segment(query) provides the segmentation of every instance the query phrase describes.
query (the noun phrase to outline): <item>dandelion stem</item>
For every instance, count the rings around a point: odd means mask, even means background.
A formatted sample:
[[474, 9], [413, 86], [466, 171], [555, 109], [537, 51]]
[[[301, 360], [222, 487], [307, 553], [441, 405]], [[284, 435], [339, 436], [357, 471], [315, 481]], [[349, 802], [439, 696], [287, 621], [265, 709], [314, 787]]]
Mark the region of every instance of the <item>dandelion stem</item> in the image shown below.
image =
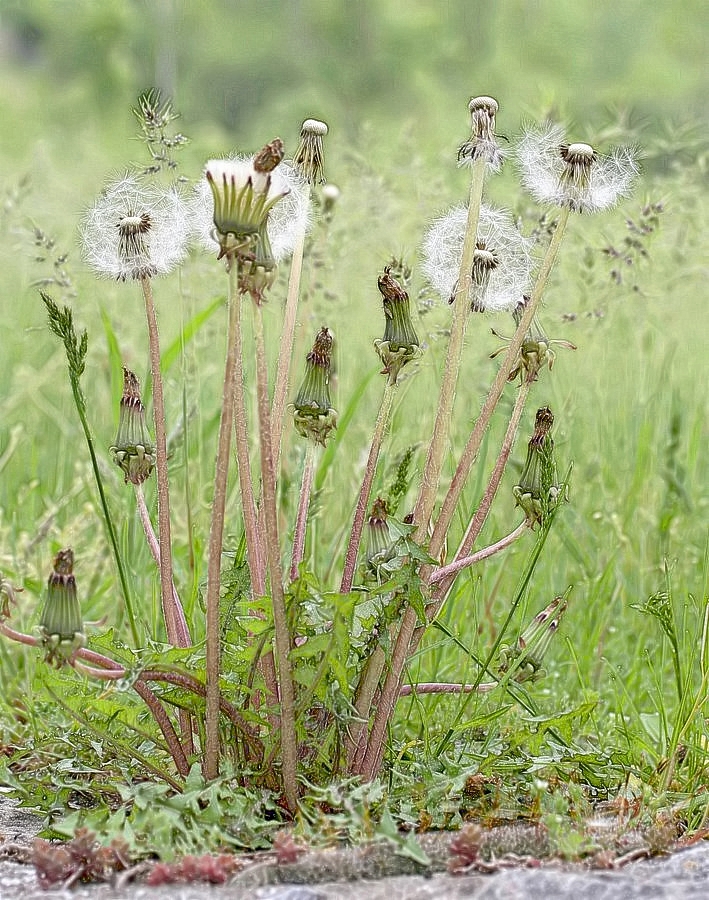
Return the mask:
[[[236, 363], [234, 349], [238, 340], [240, 298], [230, 289], [228, 301], [228, 329], [222, 405], [219, 429], [209, 543], [206, 601], [206, 693], [205, 748], [203, 760], [203, 775], [206, 781], [218, 777], [219, 767], [220, 651], [220, 608], [221, 562], [231, 437], [233, 428], [236, 387]], [[236, 268], [236, 262], [232, 261], [230, 272], [230, 287], [232, 283], [232, 269]]]
[[316, 448], [312, 441], [308, 441], [300, 491], [299, 502], [294, 533], [290, 576], [291, 582], [298, 577], [298, 568], [304, 557], [307, 519], [314, 477]]
[[487, 427], [517, 359], [522, 343], [538, 308], [552, 268], [556, 259], [568, 221], [570, 210], [568, 206], [561, 208], [557, 225], [538, 273], [531, 295], [519, 324], [507, 350], [462, 454], [449, 489], [444, 501], [430, 541], [429, 552], [434, 557], [440, 551], [466, 480], [477, 455]]
[[507, 548], [526, 532], [528, 525], [525, 519], [510, 533], [493, 544], [467, 556], [457, 556], [455, 561], [436, 570], [429, 579], [429, 584], [435, 584], [449, 579], [462, 570], [489, 558]]
[[431, 683], [424, 683], [404, 685], [400, 689], [399, 697], [404, 697], [414, 694], [418, 695], [425, 694], [454, 693], [469, 693], [473, 692], [484, 693], [490, 692], [498, 686], [498, 682], [488, 682], [477, 684], [445, 683], [433, 682]]
[[384, 436], [390, 420], [396, 388], [396, 383], [392, 383], [388, 380], [385, 386], [380, 407], [373, 434], [363, 479], [357, 501], [345, 561], [340, 589], [340, 593], [347, 593], [351, 590], [355, 572], [357, 556], [373, 481]]
[[[174, 645], [178, 647], [188, 647], [192, 645], [191, 637], [181, 602], [173, 580], [172, 587], [170, 609], [163, 609], [165, 621], [172, 620], [175, 625]], [[156, 565], [160, 568], [160, 549], [158, 540], [155, 534], [145, 500], [142, 484], [137, 484], [135, 488], [137, 507], [148, 545]]]
[[177, 628], [172, 601], [173, 590], [170, 511], [168, 471], [167, 466], [166, 429], [163, 388], [160, 364], [160, 354], [159, 335], [150, 277], [144, 276], [140, 280], [144, 298], [149, 340], [153, 401], [153, 410], [156, 439], [156, 464], [158, 507], [158, 528], [160, 555], [160, 577], [162, 606], [168, 638], [174, 645], [179, 646], [176, 642]]
[[480, 212], [486, 163], [483, 158], [473, 161], [467, 220], [456, 291], [453, 306], [453, 318], [444, 371], [439, 393], [436, 416], [423, 475], [421, 488], [414, 513], [414, 521], [418, 528], [413, 539], [422, 542], [425, 538], [435, 502], [451, 422], [458, 375], [464, 342], [465, 330], [470, 311], [470, 291], [472, 283], [472, 270]]
[[281, 710], [281, 732], [283, 785], [286, 802], [291, 812], [295, 812], [297, 805], [297, 786], [296, 779], [297, 745], [295, 725], [295, 695], [290, 658], [291, 638], [287, 615], [283, 585], [276, 498], [276, 487], [267, 377], [267, 371], [261, 306], [255, 303], [254, 328], [256, 355], [257, 400], [261, 456], [262, 492], [266, 537], [266, 546], [274, 622], [279, 691]]
[[271, 417], [272, 423], [272, 444], [277, 465], [280, 458], [281, 443], [284, 421], [284, 414], [293, 350], [303, 260], [306, 229], [303, 225], [298, 235], [292, 255], [284, 319], [279, 351]]

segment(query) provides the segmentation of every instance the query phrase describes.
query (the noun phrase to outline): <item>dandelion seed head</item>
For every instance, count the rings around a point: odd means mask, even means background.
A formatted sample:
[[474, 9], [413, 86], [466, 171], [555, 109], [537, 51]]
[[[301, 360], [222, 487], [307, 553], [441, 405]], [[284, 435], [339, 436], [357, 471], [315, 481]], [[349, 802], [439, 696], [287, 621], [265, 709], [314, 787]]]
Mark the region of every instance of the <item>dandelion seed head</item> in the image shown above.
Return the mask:
[[527, 129], [520, 140], [517, 150], [517, 159], [524, 185], [539, 202], [568, 207], [577, 212], [595, 212], [610, 208], [630, 193], [638, 173], [637, 152], [631, 148], [617, 148], [604, 155], [585, 143], [567, 143], [561, 126], [548, 124]]
[[[513, 310], [529, 286], [532, 268], [532, 242], [523, 236], [514, 225], [509, 215], [503, 211], [483, 205], [481, 209], [472, 272], [473, 286], [471, 292], [471, 304], [476, 311], [490, 311]], [[468, 211], [466, 206], [458, 206], [433, 222], [425, 236], [422, 251], [422, 272], [446, 304], [454, 293], [458, 282]]]
[[469, 108], [471, 118], [471, 137], [458, 149], [458, 165], [472, 165], [475, 160], [484, 158], [490, 171], [496, 172], [500, 170], [504, 157], [495, 133], [496, 115], [499, 108], [497, 101], [493, 98], [488, 96], [481, 96], [470, 99]]
[[191, 230], [190, 207], [177, 187], [164, 188], [135, 173], [126, 173], [107, 186], [83, 219], [80, 229], [83, 256], [88, 265], [100, 276], [123, 281], [168, 274], [184, 259]]

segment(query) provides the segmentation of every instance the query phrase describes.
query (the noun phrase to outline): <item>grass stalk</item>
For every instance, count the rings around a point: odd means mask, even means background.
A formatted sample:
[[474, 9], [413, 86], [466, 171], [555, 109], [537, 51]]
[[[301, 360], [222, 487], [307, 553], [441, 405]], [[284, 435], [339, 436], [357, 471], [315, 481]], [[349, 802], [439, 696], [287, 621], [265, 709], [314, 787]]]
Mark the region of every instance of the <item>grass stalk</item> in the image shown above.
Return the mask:
[[356, 566], [357, 556], [373, 481], [384, 436], [390, 420], [396, 388], [396, 383], [387, 382], [383, 394], [382, 399], [373, 434], [363, 479], [357, 501], [353, 521], [346, 553], [340, 589], [340, 593], [347, 593], [351, 590]]
[[266, 536], [265, 536], [274, 622], [276, 653], [281, 714], [281, 734], [283, 785], [286, 802], [291, 812], [295, 812], [297, 805], [297, 784], [296, 780], [297, 746], [295, 723], [295, 695], [290, 658], [291, 638], [286, 609], [281, 562], [276, 494], [276, 485], [268, 388], [262, 310], [260, 304], [254, 304], [254, 332], [256, 351], [257, 400], [261, 454], [262, 494]]

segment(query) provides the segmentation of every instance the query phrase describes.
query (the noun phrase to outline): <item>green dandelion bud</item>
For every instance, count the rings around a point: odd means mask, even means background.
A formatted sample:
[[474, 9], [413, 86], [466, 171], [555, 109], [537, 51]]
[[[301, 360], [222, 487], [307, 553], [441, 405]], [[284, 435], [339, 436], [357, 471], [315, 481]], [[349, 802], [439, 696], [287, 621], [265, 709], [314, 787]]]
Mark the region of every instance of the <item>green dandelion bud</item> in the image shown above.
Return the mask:
[[[557, 354], [551, 345], [555, 345], [572, 350], [578, 349], [573, 343], [563, 340], [548, 338], [538, 319], [535, 315], [522, 343], [517, 359], [508, 376], [508, 381], [514, 381], [519, 374], [525, 381], [532, 382], [538, 380], [539, 374], [544, 367], [552, 370]], [[529, 297], [524, 296], [512, 313], [516, 325], [520, 324], [526, 305], [529, 301]], [[490, 358], [494, 358], [507, 348], [503, 347], [490, 354]], [[493, 329], [493, 333], [509, 344], [511, 339], [504, 337]]]
[[378, 287], [382, 295], [385, 318], [385, 331], [383, 339], [374, 342], [376, 350], [380, 357], [384, 367], [381, 374], [388, 374], [390, 384], [395, 384], [404, 365], [422, 354], [418, 338], [411, 320], [409, 296], [395, 278], [391, 275], [389, 265], [378, 279]]
[[59, 552], [54, 561], [53, 571], [49, 577], [46, 597], [40, 616], [38, 629], [46, 651], [45, 661], [59, 668], [66, 661], [72, 658], [76, 652], [85, 642], [81, 613], [77, 597], [75, 578], [73, 574], [74, 555], [72, 549], [66, 549]]
[[156, 463], [155, 449], [146, 423], [145, 408], [141, 400], [138, 378], [124, 366], [124, 386], [120, 406], [118, 433], [114, 444], [109, 448], [115, 462], [123, 471], [126, 484], [130, 482], [136, 485], [143, 483], [150, 475]]
[[545, 609], [538, 613], [520, 636], [514, 647], [501, 647], [499, 671], [507, 672], [515, 662], [518, 667], [514, 677], [517, 682], [537, 680], [546, 674], [542, 666], [544, 657], [559, 626], [562, 617], [569, 605], [564, 597], [556, 597]]
[[323, 122], [313, 119], [309, 119], [303, 122], [300, 135], [300, 142], [293, 160], [294, 165], [306, 182], [312, 185], [324, 183], [323, 156], [323, 138], [328, 132], [328, 126]]
[[557, 480], [556, 464], [554, 457], [554, 443], [550, 433], [554, 420], [553, 414], [547, 406], [537, 411], [534, 432], [529, 442], [526, 462], [520, 478], [520, 483], [513, 488], [513, 494], [519, 506], [524, 510], [530, 528], [538, 523], [543, 524], [558, 502], [560, 490]]
[[298, 433], [318, 444], [325, 445], [330, 433], [336, 427], [337, 411], [332, 407], [329, 387], [333, 341], [333, 333], [324, 325], [317, 335], [312, 349], [306, 358], [306, 369], [304, 379], [294, 401], [294, 423]]
[[394, 547], [387, 522], [388, 511], [386, 501], [382, 498], [378, 498], [373, 502], [370, 516], [367, 523], [366, 534], [366, 559], [368, 567], [375, 573], [379, 566], [393, 558], [394, 554]]

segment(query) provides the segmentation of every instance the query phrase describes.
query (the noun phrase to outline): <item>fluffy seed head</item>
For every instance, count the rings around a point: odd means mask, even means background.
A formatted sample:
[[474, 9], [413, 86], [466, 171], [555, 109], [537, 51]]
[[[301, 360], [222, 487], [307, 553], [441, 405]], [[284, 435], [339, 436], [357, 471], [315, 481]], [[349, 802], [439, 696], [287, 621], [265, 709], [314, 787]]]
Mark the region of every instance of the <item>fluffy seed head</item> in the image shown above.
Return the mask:
[[596, 212], [613, 207], [621, 198], [629, 195], [638, 173], [637, 151], [631, 148], [616, 148], [603, 156], [586, 143], [568, 143], [560, 126], [549, 123], [542, 126], [526, 129], [515, 152], [524, 185], [539, 202], [568, 207], [577, 212]]
[[176, 187], [164, 188], [134, 173], [127, 173], [106, 187], [84, 218], [80, 231], [84, 260], [98, 275], [123, 281], [166, 274], [173, 270], [184, 258], [191, 230], [190, 208]]
[[[520, 233], [507, 213], [483, 205], [481, 209], [472, 272], [471, 306], [474, 311], [488, 311], [513, 310], [528, 287], [532, 271], [531, 242]], [[445, 302], [450, 302], [457, 286], [468, 212], [466, 207], [458, 206], [434, 222], [426, 233], [422, 251], [423, 259], [422, 270], [431, 284]]]

